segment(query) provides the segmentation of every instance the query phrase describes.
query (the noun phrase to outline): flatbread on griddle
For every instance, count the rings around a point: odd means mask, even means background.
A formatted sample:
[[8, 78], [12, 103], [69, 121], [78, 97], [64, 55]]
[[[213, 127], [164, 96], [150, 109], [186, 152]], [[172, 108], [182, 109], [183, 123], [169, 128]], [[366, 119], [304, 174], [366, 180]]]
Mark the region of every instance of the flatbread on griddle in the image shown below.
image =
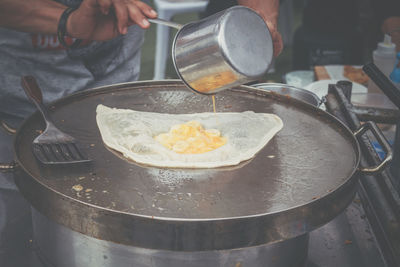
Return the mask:
[[[110, 108], [103, 105], [98, 105], [96, 119], [103, 141], [107, 146], [120, 152], [126, 157], [136, 162], [157, 167], [188, 168], [211, 168], [236, 165], [251, 158], [266, 145], [283, 126], [282, 120], [274, 114], [256, 113], [249, 111], [238, 113], [206, 113], [184, 114], [169, 114], [137, 111], [126, 109], [120, 109]], [[181, 124], [196, 120], [207, 129], [217, 129], [227, 140], [226, 144], [214, 150], [199, 154], [179, 154], [163, 146], [154, 138], [159, 134], [168, 132], [173, 125]]]

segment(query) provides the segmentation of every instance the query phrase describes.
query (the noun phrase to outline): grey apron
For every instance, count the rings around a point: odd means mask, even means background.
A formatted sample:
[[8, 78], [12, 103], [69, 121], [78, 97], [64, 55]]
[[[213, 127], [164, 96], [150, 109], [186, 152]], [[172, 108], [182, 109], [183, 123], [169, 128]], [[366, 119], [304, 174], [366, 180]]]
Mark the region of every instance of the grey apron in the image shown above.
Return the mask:
[[[21, 260], [24, 260], [28, 258], [30, 241], [32, 238], [32, 232], [30, 206], [28, 202], [22, 197], [15, 185], [12, 172], [0, 172], [0, 266], [7, 267], [18, 266], [22, 266]], [[5, 163], [11, 162], [13, 159], [13, 136], [0, 127], [0, 162]], [[22, 121], [19, 119], [10, 119], [9, 116], [6, 120], [0, 113], [0, 120], [6, 121], [11, 126], [15, 127]]]

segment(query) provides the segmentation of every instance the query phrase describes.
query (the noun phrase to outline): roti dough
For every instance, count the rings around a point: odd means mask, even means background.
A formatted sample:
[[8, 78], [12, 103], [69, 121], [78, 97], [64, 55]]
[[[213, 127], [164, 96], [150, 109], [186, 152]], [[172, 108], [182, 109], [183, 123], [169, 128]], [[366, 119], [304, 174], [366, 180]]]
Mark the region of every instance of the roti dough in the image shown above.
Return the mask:
[[[109, 147], [120, 152], [126, 157], [136, 162], [157, 167], [188, 168], [211, 168], [236, 165], [253, 157], [283, 128], [283, 122], [279, 117], [273, 114], [261, 113], [256, 113], [249, 111], [238, 113], [206, 113], [184, 114], [169, 114], [137, 111], [133, 110], [111, 108], [98, 104], [96, 120], [104, 143]], [[157, 135], [168, 132], [173, 125], [182, 124], [189, 121], [197, 121], [206, 129], [217, 129], [227, 140], [226, 144], [214, 150], [198, 154], [183, 154], [177, 153], [165, 147], [155, 139]]]

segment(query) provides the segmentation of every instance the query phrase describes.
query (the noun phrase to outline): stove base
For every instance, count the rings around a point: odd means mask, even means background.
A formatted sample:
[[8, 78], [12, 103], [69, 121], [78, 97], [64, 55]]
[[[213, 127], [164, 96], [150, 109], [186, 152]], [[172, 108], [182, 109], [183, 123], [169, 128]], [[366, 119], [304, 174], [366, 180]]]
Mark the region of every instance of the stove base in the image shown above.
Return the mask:
[[127, 267], [146, 267], [155, 266], [159, 267], [186, 266], [184, 267], [225, 266], [239, 267], [243, 266], [262, 267], [266, 266], [273, 267], [300, 267], [304, 266], [307, 258], [309, 234], [307, 234], [288, 240], [277, 243], [267, 245], [237, 249], [216, 251], [183, 252], [147, 249], [123, 245], [90, 237], [71, 230], [48, 219], [37, 211], [32, 208], [32, 214], [34, 234], [34, 241], [38, 248], [37, 251], [45, 266], [64, 267], [110, 266]]
[[[324, 226], [315, 230], [310, 233], [308, 257], [306, 267], [334, 267], [338, 266], [345, 267], [387, 267], [373, 233], [365, 214], [365, 212], [357, 196], [346, 210], [336, 218]], [[17, 234], [14, 240], [26, 240], [17, 246], [13, 246], [0, 252], [0, 266], [5, 267], [48, 267], [39, 260], [37, 248], [35, 244], [37, 240], [30, 242], [31, 236], [26, 237], [25, 232], [19, 231], [13, 231]], [[14, 195], [10, 195], [9, 201], [15, 203], [13, 208], [18, 209]], [[27, 232], [31, 227], [30, 220], [28, 220], [24, 228]], [[2, 209], [0, 204], [0, 215], [8, 214]], [[84, 253], [88, 259], [92, 257], [91, 252]], [[287, 252], [283, 257], [288, 257]], [[48, 231], [48, 235], [53, 235]]]

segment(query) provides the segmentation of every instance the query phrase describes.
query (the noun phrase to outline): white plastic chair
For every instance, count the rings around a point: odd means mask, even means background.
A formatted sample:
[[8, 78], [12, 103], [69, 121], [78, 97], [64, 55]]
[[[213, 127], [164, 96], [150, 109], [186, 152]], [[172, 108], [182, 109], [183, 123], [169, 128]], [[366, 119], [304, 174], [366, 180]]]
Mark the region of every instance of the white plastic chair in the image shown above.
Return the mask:
[[[209, 1], [207, 0], [153, 0], [158, 14], [158, 17], [166, 20], [170, 20], [174, 15], [182, 13], [197, 12], [201, 12], [205, 10]], [[156, 50], [155, 64], [154, 73], [154, 80], [159, 80], [165, 78], [165, 73], [167, 58], [169, 55], [170, 46], [169, 41], [169, 27], [161, 25], [157, 25]]]

